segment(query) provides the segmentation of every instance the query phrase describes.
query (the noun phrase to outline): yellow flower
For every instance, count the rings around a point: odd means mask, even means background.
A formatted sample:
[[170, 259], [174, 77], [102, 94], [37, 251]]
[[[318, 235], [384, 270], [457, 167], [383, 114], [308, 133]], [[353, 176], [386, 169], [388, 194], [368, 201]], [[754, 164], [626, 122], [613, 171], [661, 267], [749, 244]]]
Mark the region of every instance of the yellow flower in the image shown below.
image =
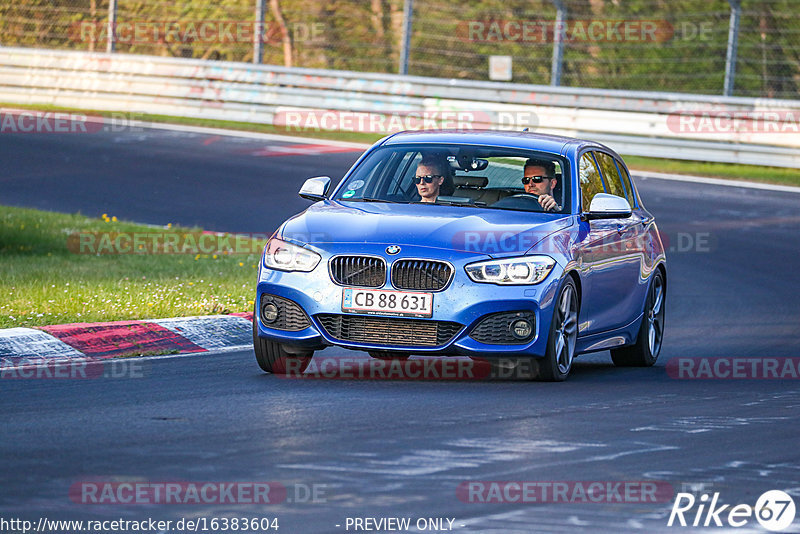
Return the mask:
[[113, 216], [111, 219], [112, 222], [117, 222], [118, 220], [116, 216]]
[[243, 266], [243, 262], [239, 262], [239, 266], [242, 267]]
[[215, 253], [213, 256], [213, 259], [217, 259], [218, 257]]
[[168, 230], [169, 229], [172, 227], [172, 223], [168, 223], [167, 226]]

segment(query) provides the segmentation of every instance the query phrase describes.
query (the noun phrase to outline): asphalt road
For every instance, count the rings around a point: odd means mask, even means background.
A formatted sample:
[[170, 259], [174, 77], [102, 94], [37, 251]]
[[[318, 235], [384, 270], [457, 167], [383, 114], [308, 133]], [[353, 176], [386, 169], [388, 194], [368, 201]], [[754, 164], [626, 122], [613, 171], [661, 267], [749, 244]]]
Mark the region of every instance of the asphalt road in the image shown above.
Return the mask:
[[103, 212], [125, 220], [162, 225], [169, 223], [203, 227], [207, 230], [262, 233], [271, 232], [288, 216], [305, 208], [309, 204], [296, 194], [304, 180], [310, 176], [329, 175], [337, 181], [361, 153], [352, 149], [342, 152], [322, 153], [326, 148], [321, 146], [145, 129], [131, 131], [66, 134], [0, 134], [0, 158], [5, 169], [0, 178], [0, 205], [15, 205], [99, 217]]
[[[468, 481], [659, 481], [675, 491], [720, 492], [720, 502], [754, 504], [760, 493], [774, 488], [789, 491], [800, 507], [799, 380], [681, 380], [670, 377], [666, 365], [672, 359], [687, 357], [771, 358], [800, 356], [800, 282], [798, 278], [800, 195], [638, 178], [639, 190], [670, 245], [667, 330], [659, 363], [650, 369], [615, 369], [606, 352], [580, 358], [568, 382], [559, 384], [466, 380], [444, 381], [285, 379], [260, 373], [251, 351], [145, 360], [142, 378], [79, 380], [0, 380], [2, 411], [0, 517], [166, 519], [232, 516], [279, 517], [281, 533], [344, 533], [347, 517], [453, 518], [456, 532], [665, 532], [673, 495], [654, 502], [465, 503], [456, 490]], [[134, 134], [70, 136], [2, 135], [0, 160], [8, 163], [0, 180], [0, 203], [93, 214], [106, 213], [142, 222], [196, 224], [215, 230], [264, 232], [307, 204], [295, 195], [303, 178], [324, 173], [338, 179], [358, 153], [280, 156], [261, 141], [147, 131]], [[289, 500], [268, 505], [226, 504], [78, 504], [68, 497], [74, 483], [94, 481], [277, 482], [289, 489]], [[314, 503], [292, 495], [314, 485], [320, 493]], [[760, 531], [754, 519], [737, 532]], [[321, 356], [345, 355], [345, 350], [327, 349]]]

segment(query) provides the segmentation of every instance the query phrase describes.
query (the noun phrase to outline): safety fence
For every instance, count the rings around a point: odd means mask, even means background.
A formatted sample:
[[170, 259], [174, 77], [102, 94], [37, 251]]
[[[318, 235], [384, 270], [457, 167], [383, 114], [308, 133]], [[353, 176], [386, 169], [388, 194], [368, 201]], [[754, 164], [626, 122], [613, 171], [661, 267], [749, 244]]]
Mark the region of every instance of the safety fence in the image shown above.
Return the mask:
[[761, 99], [667, 93], [586, 89], [331, 70], [291, 68], [247, 63], [103, 53], [0, 47], [0, 102], [11, 104], [45, 104], [72, 108], [191, 117], [270, 124], [293, 128], [389, 133], [405, 129], [461, 127], [535, 131], [591, 139], [605, 143], [622, 154], [800, 168], [800, 100]]
[[463, 79], [641, 91], [656, 90], [697, 94], [795, 99], [800, 92], [800, 11], [797, 0], [429, 0], [113, 0], [0, 0], [0, 46], [103, 52], [260, 63], [287, 66]]

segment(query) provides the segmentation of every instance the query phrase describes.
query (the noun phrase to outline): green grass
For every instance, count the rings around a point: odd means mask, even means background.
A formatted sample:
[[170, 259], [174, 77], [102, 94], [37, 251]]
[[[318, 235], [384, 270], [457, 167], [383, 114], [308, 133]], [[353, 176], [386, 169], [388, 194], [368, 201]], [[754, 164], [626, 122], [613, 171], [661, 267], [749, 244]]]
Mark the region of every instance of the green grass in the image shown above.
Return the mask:
[[[626, 162], [630, 168], [638, 170], [673, 173], [769, 183], [800, 186], [800, 170], [774, 167], [661, 159], [627, 155], [623, 154]], [[189, 118], [136, 113], [133, 118], [145, 122], [168, 123], [267, 133], [312, 138], [354, 142], [370, 144], [385, 136], [382, 134], [308, 129], [304, 130], [292, 129], [263, 124], [195, 118]], [[44, 105], [0, 104], [1, 107], [33, 109], [43, 111], [76, 111], [70, 108]], [[111, 116], [120, 114], [106, 111], [88, 110], [79, 110], [84, 114]]]
[[[173, 227], [161, 229], [124, 222], [115, 222], [113, 217], [94, 219], [79, 215], [62, 214], [29, 209], [0, 206], [0, 328], [81, 322], [130, 320], [252, 311], [258, 263], [264, 240], [240, 240], [240, 246], [209, 248], [211, 237], [202, 250], [209, 253], [192, 253], [190, 241], [180, 240], [188, 253], [156, 253], [96, 254], [97, 249], [87, 245], [80, 252], [78, 235], [83, 232], [112, 232], [111, 236], [152, 234], [185, 236], [190, 232], [194, 237], [199, 230]], [[120, 240], [123, 247], [129, 242]]]
[[648, 158], [637, 156], [624, 156], [625, 161], [629, 168], [637, 170], [711, 177], [787, 185], [800, 186], [800, 169], [731, 164]]

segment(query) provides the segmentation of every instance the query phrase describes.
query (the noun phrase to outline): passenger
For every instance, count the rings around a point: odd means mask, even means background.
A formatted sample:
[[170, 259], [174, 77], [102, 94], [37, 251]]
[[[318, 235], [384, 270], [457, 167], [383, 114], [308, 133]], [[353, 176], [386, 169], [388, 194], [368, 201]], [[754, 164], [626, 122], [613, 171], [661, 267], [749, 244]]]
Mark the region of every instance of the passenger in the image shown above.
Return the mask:
[[448, 162], [442, 158], [428, 157], [424, 157], [417, 167], [414, 182], [423, 203], [435, 203], [440, 193], [440, 190], [446, 178], [450, 174], [450, 170]]
[[529, 158], [525, 164], [522, 182], [526, 193], [532, 194], [538, 196], [538, 201], [544, 211], [556, 211], [561, 209], [557, 203], [553, 196], [553, 190], [559, 181], [555, 177], [555, 164], [551, 161]]

